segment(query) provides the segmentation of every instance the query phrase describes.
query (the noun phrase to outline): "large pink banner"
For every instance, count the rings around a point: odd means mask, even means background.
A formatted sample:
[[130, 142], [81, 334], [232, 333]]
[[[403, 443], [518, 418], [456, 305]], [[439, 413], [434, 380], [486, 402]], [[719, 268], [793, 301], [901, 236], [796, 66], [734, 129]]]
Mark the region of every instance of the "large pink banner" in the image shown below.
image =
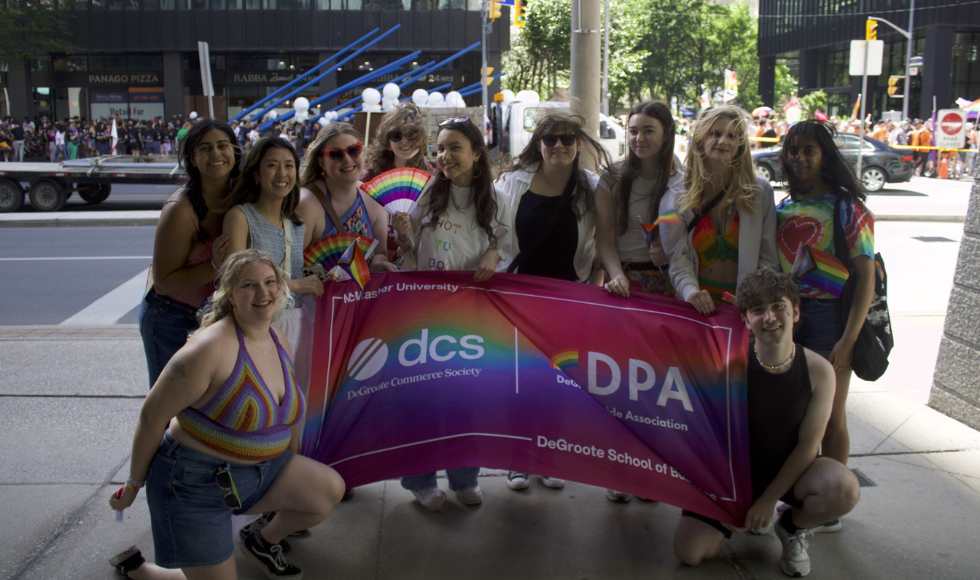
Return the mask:
[[461, 466], [513, 469], [612, 488], [679, 506], [737, 525], [751, 504], [746, 407], [747, 331], [735, 308], [722, 304], [715, 316], [705, 318], [681, 301], [634, 293], [629, 299], [609, 295], [602, 288], [529, 276], [497, 274], [485, 283], [474, 283], [470, 272], [376, 274], [362, 293], [352, 282], [330, 284], [317, 305], [313, 368], [303, 446], [304, 454], [335, 467], [351, 487], [390, 478]]

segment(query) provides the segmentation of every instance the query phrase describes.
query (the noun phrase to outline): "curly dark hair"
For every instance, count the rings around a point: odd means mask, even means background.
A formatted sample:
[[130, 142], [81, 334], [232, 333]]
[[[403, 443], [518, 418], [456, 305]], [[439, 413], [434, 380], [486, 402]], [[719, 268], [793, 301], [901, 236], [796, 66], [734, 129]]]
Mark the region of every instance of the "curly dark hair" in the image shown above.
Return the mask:
[[[630, 112], [627, 119], [627, 128], [630, 119], [635, 115], [644, 114], [661, 122], [664, 132], [664, 142], [654, 161], [658, 169], [651, 197], [651, 219], [658, 215], [660, 202], [666, 190], [669, 179], [677, 169], [674, 161], [674, 149], [676, 126], [673, 116], [668, 106], [661, 101], [650, 101], [635, 106]], [[610, 172], [619, 184], [619, 204], [617, 220], [617, 228], [619, 235], [625, 234], [632, 218], [629, 207], [633, 181], [640, 175], [641, 161], [629, 147], [625, 160], [611, 168]]]
[[365, 151], [366, 155], [365, 164], [367, 170], [372, 176], [376, 176], [394, 163], [394, 154], [390, 146], [391, 135], [397, 132], [402, 134], [402, 138], [410, 140], [417, 149], [416, 154], [407, 162], [407, 166], [425, 171], [429, 171], [426, 161], [426, 154], [428, 150], [428, 139], [420, 110], [412, 103], [406, 102], [385, 114], [377, 130], [376, 135]]
[[834, 141], [838, 133], [832, 125], [813, 119], [808, 119], [792, 126], [784, 136], [782, 148], [778, 155], [783, 173], [787, 181], [789, 194], [792, 199], [797, 200], [804, 194], [801, 183], [793, 171], [793, 166], [789, 159], [790, 154], [798, 149], [798, 143], [801, 138], [807, 137], [812, 139], [820, 146], [823, 162], [819, 173], [824, 182], [836, 191], [843, 191], [852, 198], [864, 201], [867, 197], [863, 186], [852, 169], [844, 159]]
[[300, 159], [295, 149], [288, 141], [277, 136], [269, 136], [261, 139], [251, 148], [241, 168], [242, 179], [237, 180], [230, 196], [224, 202], [222, 208], [225, 212], [237, 205], [254, 202], [260, 198], [262, 188], [252, 176], [260, 170], [260, 166], [264, 157], [269, 150], [276, 148], [287, 150], [292, 154], [296, 174], [293, 188], [282, 203], [280, 214], [283, 219], [288, 219], [299, 226], [303, 222], [296, 210], [300, 196], [299, 175]]
[[203, 196], [200, 171], [192, 162], [196, 150], [205, 134], [214, 129], [220, 130], [227, 134], [234, 151], [234, 164], [231, 171], [229, 185], [233, 186], [240, 174], [240, 165], [242, 153], [234, 133], [230, 126], [221, 121], [208, 118], [203, 118], [196, 121], [179, 145], [178, 157], [181, 165], [187, 173], [187, 181], [183, 186], [193, 207], [199, 223], [198, 238], [203, 244], [210, 236], [203, 227], [203, 223], [208, 214], [208, 208]]
[[[493, 226], [498, 210], [494, 188], [493, 164], [481, 132], [470, 120], [460, 121], [455, 120], [441, 124], [437, 136], [446, 131], [454, 130], [462, 133], [469, 142], [472, 150], [479, 153], [479, 157], [474, 166], [472, 179], [473, 201], [476, 207], [476, 217], [478, 225], [486, 231], [491, 248], [496, 248], [497, 240]], [[429, 221], [422, 224], [422, 227], [438, 228], [439, 217], [445, 215], [451, 199], [451, 182], [440, 170], [429, 192], [424, 199], [426, 210], [423, 214], [431, 216]]]
[[580, 202], [587, 213], [593, 209], [595, 203], [594, 192], [590, 185], [587, 172], [579, 166], [583, 150], [589, 149], [598, 161], [600, 171], [611, 166], [611, 161], [608, 154], [598, 142], [584, 131], [585, 122], [582, 117], [572, 114], [557, 112], [548, 114], [539, 121], [526, 147], [503, 173], [519, 170], [526, 170], [530, 167], [543, 163], [543, 157], [541, 153], [541, 141], [544, 136], [550, 134], [560, 135], [575, 134], [579, 141], [581, 148], [573, 163], [573, 176], [575, 187], [572, 197], [572, 207], [577, 219], [581, 218], [583, 213], [580, 209]]

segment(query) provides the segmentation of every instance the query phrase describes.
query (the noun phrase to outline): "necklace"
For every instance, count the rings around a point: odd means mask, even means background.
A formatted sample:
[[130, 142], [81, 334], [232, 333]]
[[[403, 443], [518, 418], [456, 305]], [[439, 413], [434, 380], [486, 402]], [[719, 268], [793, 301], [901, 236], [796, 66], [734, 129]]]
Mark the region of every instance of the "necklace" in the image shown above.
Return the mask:
[[[243, 332], [244, 333], [242, 333], [246, 341], [250, 343], [255, 346], [261, 350], [263, 354], [268, 354], [267, 347], [264, 347], [260, 345], [248, 337], [248, 335]], [[760, 363], [761, 365], [761, 360]]]
[[796, 353], [796, 347], [794, 342], [792, 351], [790, 355], [786, 360], [781, 363], [774, 365], [768, 365], [764, 363], [761, 359], [758, 354], [757, 347], [753, 347], [753, 351], [756, 359], [761, 366], [766, 370], [771, 372], [779, 369], [785, 366], [793, 361], [795, 357]]

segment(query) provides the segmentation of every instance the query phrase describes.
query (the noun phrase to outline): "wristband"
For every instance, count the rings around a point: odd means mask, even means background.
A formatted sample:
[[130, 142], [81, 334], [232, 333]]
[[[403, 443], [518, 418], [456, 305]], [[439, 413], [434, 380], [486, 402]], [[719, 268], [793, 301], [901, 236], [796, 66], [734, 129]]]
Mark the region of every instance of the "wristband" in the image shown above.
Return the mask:
[[145, 486], [146, 482], [145, 481], [136, 481], [131, 476], [127, 478], [126, 487], [135, 491], [137, 491]]

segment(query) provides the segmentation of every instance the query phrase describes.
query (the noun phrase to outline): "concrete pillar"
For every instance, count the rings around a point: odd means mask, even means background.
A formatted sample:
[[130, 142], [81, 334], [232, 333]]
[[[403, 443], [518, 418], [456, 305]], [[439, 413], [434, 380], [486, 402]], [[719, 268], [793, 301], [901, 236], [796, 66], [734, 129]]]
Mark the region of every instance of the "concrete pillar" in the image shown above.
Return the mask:
[[[918, 116], [923, 119], [931, 118], [933, 109], [934, 96], [937, 109], [946, 108], [955, 98], [951, 93], [953, 48], [955, 35], [955, 29], [951, 27], [939, 27], [935, 26], [925, 29], [925, 50], [924, 61], [927, 65], [922, 68], [922, 89]], [[910, 110], [910, 115], [915, 114]]]
[[945, 321], [945, 326], [929, 401], [930, 406], [947, 415], [976, 429], [980, 429], [980, 337], [980, 325], [976, 324], [980, 317], [980, 183], [977, 179], [980, 173], [975, 172], [973, 187], [956, 269], [954, 276], [954, 287], [951, 294]]
[[25, 61], [16, 59], [10, 65], [7, 74], [8, 94], [10, 115], [18, 121], [22, 121], [24, 117], [34, 118], [35, 114], [33, 94], [32, 90], [31, 73]]
[[[319, 94], [323, 95], [337, 88], [339, 83], [337, 82], [339, 71], [334, 70], [334, 73], [326, 77], [319, 82]], [[337, 105], [337, 99], [333, 98], [319, 105], [321, 113]], [[333, 52], [320, 52], [318, 56], [320, 63], [336, 54]], [[326, 72], [325, 70], [321, 70], [320, 73]]]
[[178, 114], [183, 115], [189, 113], [189, 111], [184, 111], [184, 100], [183, 89], [184, 85], [183, 74], [181, 63], [181, 53], [177, 52], [163, 52], [164, 92], [164, 115], [166, 119], [170, 119], [174, 115]]
[[[600, 61], [601, 57], [600, 43], [601, 37], [600, 12], [600, 0], [572, 0], [572, 19], [570, 89], [571, 105], [574, 111], [585, 119], [586, 124], [585, 128], [589, 135], [598, 138], [601, 89]], [[583, 164], [587, 167], [594, 164], [591, 160], [583, 159]]]
[[760, 97], [764, 106], [775, 107], [775, 67], [776, 59], [771, 55], [766, 57], [760, 57], [758, 88]]

